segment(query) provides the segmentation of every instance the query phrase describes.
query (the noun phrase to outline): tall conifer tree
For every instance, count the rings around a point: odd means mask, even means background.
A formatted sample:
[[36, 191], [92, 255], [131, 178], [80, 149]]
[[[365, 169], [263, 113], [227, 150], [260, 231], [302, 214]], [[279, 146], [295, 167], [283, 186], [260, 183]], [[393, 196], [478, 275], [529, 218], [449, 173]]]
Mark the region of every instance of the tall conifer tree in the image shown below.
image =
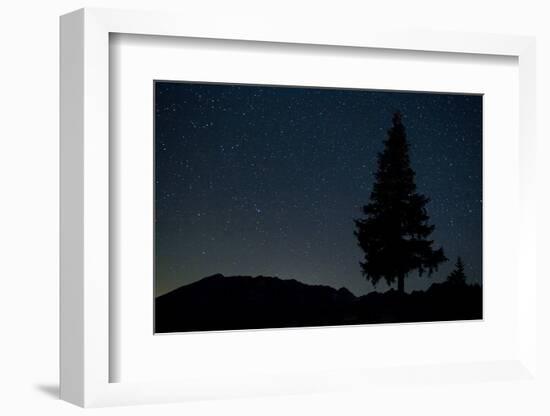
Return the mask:
[[452, 284], [457, 285], [462, 285], [466, 283], [466, 276], [464, 270], [464, 264], [461, 258], [459, 256], [455, 265], [455, 269], [451, 272], [447, 278], [447, 281]]
[[356, 227], [355, 234], [364, 253], [364, 261], [360, 263], [363, 275], [375, 285], [383, 277], [389, 285], [397, 280], [399, 292], [403, 293], [405, 289], [404, 282], [409, 273], [416, 270], [421, 275], [426, 271], [430, 274], [443, 262], [447, 260], [441, 248], [433, 249], [433, 240], [428, 239], [435, 227], [427, 222], [430, 220], [425, 207], [430, 199], [416, 192], [415, 173], [410, 166], [409, 149], [406, 133], [401, 114], [397, 111], [393, 116], [393, 125], [388, 131], [383, 152], [379, 154], [377, 171], [369, 203], [363, 207], [364, 218], [355, 220]]

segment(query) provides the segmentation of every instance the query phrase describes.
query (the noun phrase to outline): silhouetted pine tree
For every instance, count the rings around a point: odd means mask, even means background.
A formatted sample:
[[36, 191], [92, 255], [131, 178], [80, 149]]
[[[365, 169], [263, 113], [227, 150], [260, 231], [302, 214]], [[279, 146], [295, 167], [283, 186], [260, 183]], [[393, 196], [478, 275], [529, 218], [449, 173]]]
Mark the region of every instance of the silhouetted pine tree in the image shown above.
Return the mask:
[[357, 229], [354, 233], [358, 239], [358, 243], [364, 252], [364, 262], [360, 262], [363, 275], [375, 285], [383, 277], [389, 285], [397, 280], [399, 292], [404, 293], [404, 281], [409, 272], [416, 270], [422, 275], [426, 269], [430, 275], [439, 264], [447, 260], [441, 248], [437, 249], [432, 248], [433, 241], [428, 239], [435, 227], [428, 224], [429, 217], [425, 207], [430, 199], [416, 192], [415, 174], [410, 165], [408, 144], [401, 114], [397, 111], [393, 116], [393, 126], [389, 129], [383, 152], [378, 157], [378, 166], [369, 204], [362, 207], [366, 218], [355, 220]]
[[459, 256], [455, 265], [455, 268], [450, 274], [447, 278], [447, 280], [450, 284], [457, 285], [464, 285], [466, 282], [466, 276], [464, 272], [464, 265], [461, 258]]

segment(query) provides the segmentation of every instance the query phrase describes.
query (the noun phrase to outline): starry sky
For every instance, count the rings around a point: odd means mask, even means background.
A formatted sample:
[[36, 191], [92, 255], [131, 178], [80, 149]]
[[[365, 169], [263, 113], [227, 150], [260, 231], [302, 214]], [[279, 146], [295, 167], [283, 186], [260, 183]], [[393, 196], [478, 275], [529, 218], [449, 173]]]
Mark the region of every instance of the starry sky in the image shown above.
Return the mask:
[[409, 141], [411, 164], [416, 173], [417, 190], [432, 200], [427, 206], [430, 222], [435, 225], [434, 247], [442, 246], [448, 259], [430, 278], [412, 273], [405, 281], [406, 291], [426, 289], [431, 283], [444, 280], [454, 266], [457, 256], [462, 256], [469, 281], [481, 283], [482, 261], [482, 95], [384, 91], [155, 81], [155, 290], [157, 296], [215, 273], [227, 275], [263, 275], [346, 288], [358, 296], [374, 290], [384, 291], [389, 288], [383, 280], [374, 287], [362, 276], [359, 264], [363, 255], [353, 234], [353, 220], [362, 216], [361, 206], [368, 203], [377, 163], [394, 111], [401, 110]]

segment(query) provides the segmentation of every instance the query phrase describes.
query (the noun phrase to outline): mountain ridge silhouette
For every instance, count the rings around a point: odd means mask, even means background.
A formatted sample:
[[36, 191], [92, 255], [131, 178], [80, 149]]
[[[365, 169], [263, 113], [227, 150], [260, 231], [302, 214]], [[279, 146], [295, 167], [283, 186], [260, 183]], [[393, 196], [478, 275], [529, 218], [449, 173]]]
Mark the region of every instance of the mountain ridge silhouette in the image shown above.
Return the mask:
[[357, 297], [344, 286], [338, 289], [324, 285], [310, 285], [294, 279], [283, 279], [271, 276], [227, 276], [217, 273], [180, 287], [157, 297], [155, 301], [155, 333], [199, 331], [321, 326], [453, 320], [482, 319], [481, 287], [477, 285], [452, 285], [446, 282], [433, 284], [425, 291], [416, 291], [406, 294], [391, 289], [385, 292], [373, 292]]
[[339, 292], [348, 293], [353, 296], [356, 297], [350, 290], [343, 286], [337, 289], [329, 285], [313, 284], [305, 283], [293, 278], [286, 279], [280, 278], [277, 276], [272, 276], [258, 275], [254, 276], [248, 275], [240, 275], [226, 276], [220, 273], [215, 273], [215, 274], [204, 277], [189, 284], [180, 286], [161, 295], [157, 296], [157, 299], [163, 296], [165, 296], [184, 288], [201, 284], [203, 284], [208, 281], [213, 281], [217, 279], [271, 279], [281, 281], [283, 282], [296, 283], [299, 285], [304, 286], [320, 288], [328, 288]]

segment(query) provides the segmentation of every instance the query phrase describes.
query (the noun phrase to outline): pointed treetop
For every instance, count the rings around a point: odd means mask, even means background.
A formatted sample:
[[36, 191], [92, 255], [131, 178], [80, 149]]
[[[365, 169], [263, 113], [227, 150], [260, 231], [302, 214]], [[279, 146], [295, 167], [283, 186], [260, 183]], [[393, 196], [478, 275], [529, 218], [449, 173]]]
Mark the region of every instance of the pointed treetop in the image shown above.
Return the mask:
[[402, 113], [398, 110], [396, 110], [393, 115], [392, 121], [394, 126], [403, 124], [402, 123]]

